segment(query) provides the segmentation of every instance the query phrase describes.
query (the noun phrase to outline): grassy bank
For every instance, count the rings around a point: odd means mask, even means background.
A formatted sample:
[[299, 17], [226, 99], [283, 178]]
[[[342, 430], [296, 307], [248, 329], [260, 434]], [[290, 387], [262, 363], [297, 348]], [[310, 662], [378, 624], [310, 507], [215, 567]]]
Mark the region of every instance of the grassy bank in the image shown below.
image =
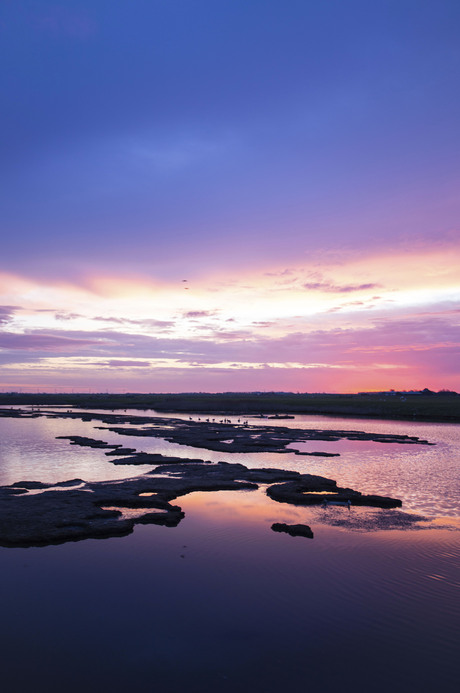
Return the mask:
[[89, 394], [81, 393], [63, 394], [39, 393], [35, 394], [17, 393], [0, 393], [0, 406], [23, 405], [63, 405], [90, 408], [123, 409], [131, 408], [146, 409], [155, 409], [162, 412], [225, 413], [231, 413], [251, 415], [264, 414], [312, 414], [403, 420], [434, 421], [460, 423], [460, 395], [453, 393], [438, 393], [410, 394], [404, 393], [380, 394], [305, 394], [283, 393], [222, 393], [218, 394], [200, 393], [168, 394]]

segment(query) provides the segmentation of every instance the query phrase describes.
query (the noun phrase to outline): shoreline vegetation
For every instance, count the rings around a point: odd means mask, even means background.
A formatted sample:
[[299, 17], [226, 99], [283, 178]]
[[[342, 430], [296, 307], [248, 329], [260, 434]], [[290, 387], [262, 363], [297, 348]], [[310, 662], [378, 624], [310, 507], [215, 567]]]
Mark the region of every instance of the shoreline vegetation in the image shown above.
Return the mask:
[[39, 406], [70, 406], [85, 409], [150, 409], [166, 413], [176, 413], [259, 416], [264, 417], [274, 416], [278, 418], [294, 415], [321, 415], [373, 419], [406, 420], [432, 422], [460, 423], [460, 394], [448, 391], [434, 392], [426, 389], [419, 393], [407, 392], [363, 393], [355, 394], [319, 394], [279, 392], [209, 393], [152, 394], [130, 393], [122, 394], [100, 393], [0, 393], [0, 406], [34, 405]]

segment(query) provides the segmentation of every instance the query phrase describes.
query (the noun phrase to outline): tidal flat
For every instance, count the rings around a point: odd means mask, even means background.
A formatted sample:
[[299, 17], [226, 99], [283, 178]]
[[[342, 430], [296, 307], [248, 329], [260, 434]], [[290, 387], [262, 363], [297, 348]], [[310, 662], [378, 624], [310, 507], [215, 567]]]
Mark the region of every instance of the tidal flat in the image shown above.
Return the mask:
[[[152, 412], [87, 412], [47, 408], [39, 412], [30, 408], [0, 416], [2, 507], [0, 513], [4, 627], [1, 646], [5, 656], [5, 690], [31, 691], [38, 676], [48, 690], [92, 690], [167, 686], [168, 690], [271, 691], [282, 689], [354, 690], [365, 683], [375, 690], [457, 690], [455, 658], [458, 597], [459, 520], [458, 487], [460, 427], [454, 425], [356, 421], [308, 417], [268, 422], [228, 415], [225, 422], [200, 420], [194, 413], [171, 417]], [[41, 527], [63, 530], [61, 535], [36, 536]], [[5, 508], [30, 503], [30, 511], [5, 512]], [[22, 520], [24, 533], [10, 541]]]

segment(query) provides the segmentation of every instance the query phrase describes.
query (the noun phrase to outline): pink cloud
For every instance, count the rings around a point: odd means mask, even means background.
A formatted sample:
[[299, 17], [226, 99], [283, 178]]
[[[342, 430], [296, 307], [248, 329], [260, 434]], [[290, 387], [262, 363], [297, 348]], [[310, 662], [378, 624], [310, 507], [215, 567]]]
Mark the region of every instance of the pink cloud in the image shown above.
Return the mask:
[[20, 308], [17, 306], [0, 306], [0, 325], [5, 324], [11, 321], [14, 315]]
[[51, 352], [60, 353], [65, 352], [70, 353], [74, 353], [77, 348], [84, 346], [93, 346], [101, 342], [100, 337], [99, 339], [89, 338], [75, 338], [64, 336], [57, 334], [39, 334], [35, 333], [25, 334], [21, 334], [9, 332], [0, 332], [0, 347], [4, 349], [13, 350], [21, 350], [37, 352]]
[[303, 287], [309, 290], [320, 291], [331, 293], [346, 293], [357, 292], [377, 288], [381, 288], [381, 285], [376, 283], [367, 283], [356, 285], [348, 284], [350, 285], [338, 285], [331, 282], [308, 282], [303, 284]]
[[[113, 332], [97, 332], [69, 331], [54, 333], [37, 331], [30, 334], [0, 333], [0, 346], [8, 350], [3, 356], [3, 362], [21, 361], [21, 353], [27, 352], [27, 362], [47, 358], [48, 370], [52, 367], [52, 357], [71, 356], [100, 357], [94, 364], [82, 364], [82, 369], [90, 368], [95, 382], [106, 385], [104, 370], [120, 369], [131, 382], [130, 389], [155, 390], [159, 387], [136, 377], [134, 372], [144, 370], [151, 365], [156, 383], [167, 382], [166, 390], [179, 391], [190, 388], [218, 390], [233, 389], [276, 389], [302, 391], [353, 391], [369, 389], [409, 389], [422, 387], [460, 389], [460, 327], [443, 315], [434, 315], [428, 320], [415, 316], [402, 319], [377, 320], [366, 326], [292, 332], [277, 338], [238, 331], [228, 333], [216, 331], [211, 338], [173, 339]], [[174, 359], [175, 367], [155, 366], [155, 360]], [[61, 362], [53, 377], [59, 382], [65, 369]], [[235, 364], [229, 369], [219, 364]], [[290, 363], [300, 365], [286, 367]]]
[[98, 366], [114, 368], [150, 368], [150, 362], [146, 361], [140, 362], [142, 361], [126, 360], [121, 360], [111, 360], [92, 364], [92, 366]]
[[184, 313], [183, 312], [183, 317], [192, 319], [206, 317], [210, 317], [215, 315], [217, 311], [201, 310], [191, 310], [193, 311], [188, 311]]
[[137, 326], [154, 328], [162, 330], [167, 330], [175, 325], [174, 321], [159, 320], [150, 318], [140, 319], [133, 319], [121, 317], [111, 317], [97, 316], [91, 319], [96, 321], [107, 322], [122, 325], [135, 325]]
[[61, 321], [68, 321], [84, 317], [83, 315], [77, 313], [65, 312], [58, 312], [56, 313], [55, 314], [55, 319]]

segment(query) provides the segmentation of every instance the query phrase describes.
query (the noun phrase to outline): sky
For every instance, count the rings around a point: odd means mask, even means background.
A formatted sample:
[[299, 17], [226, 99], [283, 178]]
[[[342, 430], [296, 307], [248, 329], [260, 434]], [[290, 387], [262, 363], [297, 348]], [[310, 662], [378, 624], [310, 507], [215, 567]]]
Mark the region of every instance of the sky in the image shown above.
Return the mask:
[[454, 0], [24, 0], [3, 0], [0, 7], [0, 391], [150, 392], [237, 391], [348, 392], [431, 388], [460, 390], [460, 2]]

